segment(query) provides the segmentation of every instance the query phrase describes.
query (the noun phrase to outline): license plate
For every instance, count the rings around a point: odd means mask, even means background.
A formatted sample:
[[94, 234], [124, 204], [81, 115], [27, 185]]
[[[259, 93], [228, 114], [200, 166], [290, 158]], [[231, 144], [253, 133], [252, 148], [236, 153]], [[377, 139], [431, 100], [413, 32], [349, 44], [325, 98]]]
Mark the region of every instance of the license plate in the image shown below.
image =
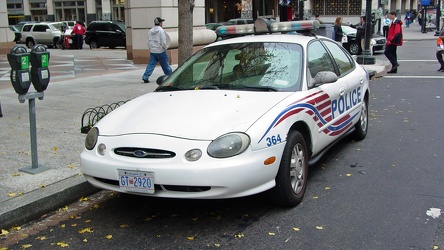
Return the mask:
[[126, 170], [118, 170], [119, 178], [119, 183], [120, 189], [127, 191], [133, 192], [146, 193], [153, 194], [155, 190], [154, 189], [154, 173], [152, 172], [130, 171]]

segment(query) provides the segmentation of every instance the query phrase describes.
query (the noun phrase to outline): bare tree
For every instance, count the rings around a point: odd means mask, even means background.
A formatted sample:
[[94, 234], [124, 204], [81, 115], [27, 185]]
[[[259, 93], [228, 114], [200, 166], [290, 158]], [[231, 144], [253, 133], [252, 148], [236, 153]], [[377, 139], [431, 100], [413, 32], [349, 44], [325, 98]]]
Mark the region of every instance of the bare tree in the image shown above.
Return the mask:
[[195, 5], [195, 0], [178, 0], [179, 23], [178, 28], [179, 36], [178, 40], [179, 44], [178, 49], [178, 64], [181, 65], [185, 61], [192, 55], [193, 49], [193, 12]]

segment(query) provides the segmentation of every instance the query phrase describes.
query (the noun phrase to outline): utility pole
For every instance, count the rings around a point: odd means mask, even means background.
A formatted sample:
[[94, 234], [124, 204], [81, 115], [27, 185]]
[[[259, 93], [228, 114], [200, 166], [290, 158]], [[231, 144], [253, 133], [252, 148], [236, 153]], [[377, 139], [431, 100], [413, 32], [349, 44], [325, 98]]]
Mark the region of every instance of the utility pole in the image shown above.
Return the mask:
[[436, 32], [434, 36], [440, 36], [440, 32], [441, 18], [441, 0], [438, 0], [436, 15]]
[[366, 8], [365, 35], [365, 40], [364, 45], [365, 43], [364, 49], [361, 55], [357, 56], [357, 59], [356, 59], [359, 64], [375, 64], [376, 59], [375, 57], [371, 55], [370, 47], [371, 33], [372, 27], [371, 16], [371, 12], [372, 0], [366, 0]]

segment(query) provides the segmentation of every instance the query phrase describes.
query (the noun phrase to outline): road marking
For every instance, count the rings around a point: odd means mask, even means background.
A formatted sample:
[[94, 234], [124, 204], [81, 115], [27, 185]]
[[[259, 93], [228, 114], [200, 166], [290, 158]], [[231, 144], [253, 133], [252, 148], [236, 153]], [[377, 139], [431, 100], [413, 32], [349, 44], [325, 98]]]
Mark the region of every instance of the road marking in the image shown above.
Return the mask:
[[437, 62], [436, 58], [435, 60], [398, 60], [398, 62]]
[[382, 76], [385, 78], [394, 78], [411, 79], [444, 79], [444, 76], [398, 76], [400, 75], [396, 76], [392, 75], [389, 76], [387, 75]]

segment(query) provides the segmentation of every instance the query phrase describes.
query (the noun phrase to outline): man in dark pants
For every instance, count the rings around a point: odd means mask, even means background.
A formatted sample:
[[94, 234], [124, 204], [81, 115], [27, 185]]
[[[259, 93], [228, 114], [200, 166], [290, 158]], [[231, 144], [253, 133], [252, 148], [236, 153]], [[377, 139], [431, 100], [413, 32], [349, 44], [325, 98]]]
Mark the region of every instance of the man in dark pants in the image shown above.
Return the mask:
[[397, 46], [402, 46], [403, 42], [402, 31], [402, 22], [401, 20], [396, 18], [397, 13], [393, 11], [389, 13], [389, 19], [392, 20], [391, 24], [389, 28], [387, 37], [386, 46], [384, 53], [387, 58], [391, 62], [392, 66], [391, 70], [386, 73], [397, 73], [397, 68], [399, 65], [397, 61]]
[[4, 117], [3, 116], [1, 108], [1, 102], [0, 104], [0, 117]]

